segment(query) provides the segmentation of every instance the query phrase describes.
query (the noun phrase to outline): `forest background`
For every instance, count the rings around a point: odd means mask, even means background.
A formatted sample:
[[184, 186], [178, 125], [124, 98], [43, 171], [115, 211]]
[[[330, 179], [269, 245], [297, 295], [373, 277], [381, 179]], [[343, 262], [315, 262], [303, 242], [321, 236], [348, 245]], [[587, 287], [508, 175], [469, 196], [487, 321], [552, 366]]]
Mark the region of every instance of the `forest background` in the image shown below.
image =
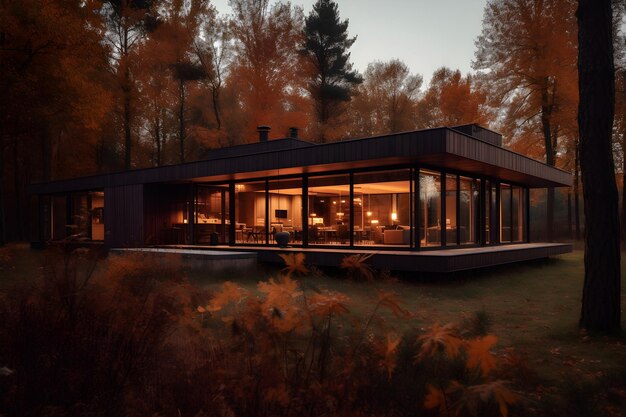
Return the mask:
[[[573, 173], [574, 179], [571, 189], [532, 193], [532, 216], [542, 217], [532, 235], [543, 240], [582, 237], [582, 193], [579, 177], [578, 96], [576, 2], [569, 0], [494, 0], [487, 3], [470, 74], [445, 66], [433, 72], [428, 85], [401, 60], [377, 61], [375, 56], [361, 75], [351, 67], [348, 49], [359, 40], [336, 4], [327, 0], [317, 3], [322, 9], [304, 10], [287, 2], [271, 3], [267, 0], [230, 0], [230, 13], [222, 16], [208, 0], [1, 0], [0, 11], [0, 242], [28, 239], [31, 201], [24, 189], [28, 183], [199, 160], [212, 149], [257, 141], [256, 126], [271, 125], [270, 139], [286, 137], [290, 127], [300, 128], [300, 137], [320, 143], [417, 129], [475, 123], [503, 133], [506, 147]], [[626, 38], [623, 30], [626, 1], [614, 0], [616, 85], [615, 116], [613, 135], [616, 176], [620, 190], [624, 190], [626, 135]], [[332, 45], [313, 41], [324, 30], [332, 34]], [[626, 217], [622, 191], [621, 218]], [[626, 222], [622, 221], [622, 238], [626, 237]]]

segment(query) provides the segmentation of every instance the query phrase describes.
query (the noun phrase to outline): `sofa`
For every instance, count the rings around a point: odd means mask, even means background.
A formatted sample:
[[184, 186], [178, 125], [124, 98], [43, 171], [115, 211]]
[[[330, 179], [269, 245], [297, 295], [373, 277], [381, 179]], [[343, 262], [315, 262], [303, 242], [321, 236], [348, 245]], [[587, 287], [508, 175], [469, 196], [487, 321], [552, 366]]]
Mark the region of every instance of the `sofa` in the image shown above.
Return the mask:
[[383, 243], [386, 245], [410, 245], [410, 226], [398, 226], [394, 229], [385, 229], [383, 233]]

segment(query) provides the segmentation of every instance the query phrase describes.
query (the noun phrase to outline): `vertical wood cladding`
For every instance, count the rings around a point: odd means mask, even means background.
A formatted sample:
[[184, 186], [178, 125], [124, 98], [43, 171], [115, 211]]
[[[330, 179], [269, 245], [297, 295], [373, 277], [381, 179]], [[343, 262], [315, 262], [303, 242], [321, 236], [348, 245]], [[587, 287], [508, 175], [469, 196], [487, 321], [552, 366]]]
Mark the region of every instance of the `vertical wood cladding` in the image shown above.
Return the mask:
[[138, 247], [144, 245], [144, 209], [143, 192], [144, 188], [143, 184], [134, 184], [115, 187], [109, 187], [105, 188], [104, 218], [105, 234], [104, 239], [106, 247]]
[[183, 225], [183, 214], [187, 207], [187, 202], [191, 208], [193, 206], [192, 184], [151, 184], [145, 186], [144, 193], [144, 238], [146, 244], [172, 244], [191, 243], [183, 241], [189, 238], [188, 234], [189, 230], [182, 230], [181, 228], [189, 228], [189, 222], [187, 226]]
[[[169, 166], [150, 168], [47, 183], [29, 185], [29, 192], [33, 194], [59, 193], [71, 191], [89, 190], [128, 185], [185, 181], [201, 178], [207, 181], [214, 180], [242, 179], [260, 177], [277, 170], [289, 170], [290, 174], [320, 172], [339, 169], [372, 167], [390, 164], [428, 162], [430, 158], [452, 159], [447, 162], [471, 174], [489, 175], [523, 184], [541, 187], [546, 186], [569, 185], [571, 178], [570, 174], [489, 143], [448, 128], [439, 128], [317, 145], [303, 143], [298, 147], [260, 152], [254, 147], [238, 149], [239, 154], [217, 153], [221, 158]], [[498, 135], [485, 130], [478, 133], [489, 136]], [[252, 153], [246, 153], [243, 149], [247, 149]]]

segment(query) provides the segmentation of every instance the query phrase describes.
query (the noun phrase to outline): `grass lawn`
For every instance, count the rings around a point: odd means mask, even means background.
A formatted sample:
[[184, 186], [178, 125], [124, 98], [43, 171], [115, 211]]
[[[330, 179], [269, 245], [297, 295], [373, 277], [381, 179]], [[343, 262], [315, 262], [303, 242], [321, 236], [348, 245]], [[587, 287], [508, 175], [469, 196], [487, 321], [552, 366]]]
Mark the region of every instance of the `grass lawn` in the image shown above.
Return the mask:
[[[593, 383], [604, 378], [620, 379], [626, 387], [626, 341], [625, 332], [619, 337], [589, 336], [579, 331], [577, 324], [579, 316], [584, 272], [582, 250], [555, 258], [445, 276], [404, 275], [371, 283], [348, 280], [341, 271], [337, 271], [300, 278], [303, 283], [323, 289], [345, 293], [350, 299], [349, 307], [353, 315], [365, 322], [371, 313], [376, 297], [376, 289], [397, 292], [412, 316], [408, 321], [399, 321], [390, 315], [382, 314], [381, 318], [386, 328], [393, 327], [398, 334], [428, 327], [435, 323], [461, 323], [479, 315], [487, 319], [489, 332], [498, 336], [497, 352], [501, 355], [512, 346], [524, 358], [539, 387], [554, 385], [566, 389], [570, 381]], [[31, 251], [25, 244], [8, 248], [10, 262], [4, 264], [0, 270], [0, 292], [5, 291], [11, 284], [40, 275], [46, 253], [41, 251]], [[254, 273], [245, 276], [209, 277], [194, 274], [190, 276], [191, 281], [204, 288], [216, 290], [225, 278], [253, 290], [259, 280], [266, 280], [278, 274], [278, 268], [263, 267]], [[626, 412], [626, 388], [616, 392], [616, 412]], [[622, 278], [622, 305], [626, 305], [626, 281]], [[622, 315], [622, 328], [626, 330], [626, 315]]]
[[[376, 299], [375, 289], [398, 292], [406, 307], [413, 315], [412, 319], [395, 323], [397, 332], [403, 333], [412, 329], [429, 327], [434, 323], [457, 323], [474, 318], [477, 313], [488, 318], [490, 332], [498, 336], [500, 350], [511, 346], [528, 358], [530, 367], [539, 374], [541, 380], [552, 382], [621, 373], [626, 373], [626, 334], [616, 338], [589, 337], [578, 329], [584, 275], [583, 250], [577, 250], [572, 253], [553, 258], [446, 276], [412, 274], [373, 283], [361, 282], [346, 279], [340, 272], [328, 275], [302, 277], [301, 281], [314, 285], [318, 288], [341, 292], [349, 296], [351, 312], [365, 320], [370, 314]], [[254, 289], [258, 280], [277, 275], [277, 270], [268, 269], [252, 276], [227, 278], [249, 289]], [[194, 275], [193, 281], [206, 288], [217, 289], [225, 277], [217, 280]], [[622, 275], [622, 305], [626, 305], [626, 282], [623, 264]], [[395, 317], [383, 314], [386, 327], [394, 326]], [[626, 315], [622, 314], [622, 328], [626, 330]]]

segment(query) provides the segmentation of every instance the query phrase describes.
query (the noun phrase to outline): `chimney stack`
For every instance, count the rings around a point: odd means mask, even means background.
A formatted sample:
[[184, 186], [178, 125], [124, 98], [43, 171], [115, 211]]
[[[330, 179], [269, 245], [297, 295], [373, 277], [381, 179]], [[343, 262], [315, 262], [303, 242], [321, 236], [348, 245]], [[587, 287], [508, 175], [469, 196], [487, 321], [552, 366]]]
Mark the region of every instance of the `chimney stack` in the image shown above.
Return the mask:
[[271, 130], [271, 126], [262, 125], [257, 127], [257, 131], [259, 132], [259, 141], [262, 142], [266, 142], [268, 141], [269, 131]]
[[290, 127], [289, 130], [289, 137], [295, 139], [299, 138], [298, 137], [298, 128], [296, 127]]

